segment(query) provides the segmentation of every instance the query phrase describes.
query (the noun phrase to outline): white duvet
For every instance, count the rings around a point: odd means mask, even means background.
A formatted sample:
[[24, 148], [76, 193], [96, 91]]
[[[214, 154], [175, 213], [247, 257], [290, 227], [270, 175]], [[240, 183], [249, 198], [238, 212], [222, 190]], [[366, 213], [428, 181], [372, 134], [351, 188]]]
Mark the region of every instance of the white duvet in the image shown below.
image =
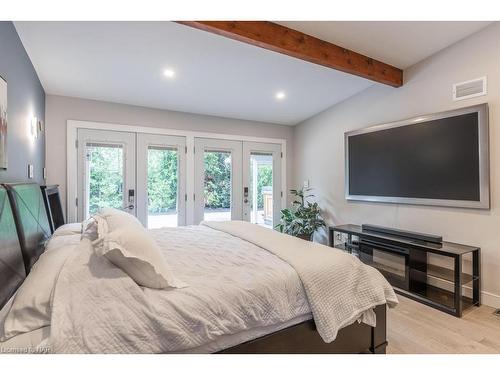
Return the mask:
[[204, 226], [166, 228], [150, 231], [164, 253], [178, 278], [190, 285], [186, 289], [156, 290], [139, 287], [126, 274], [106, 260], [95, 256], [88, 241], [82, 242], [81, 247], [66, 263], [59, 276], [53, 301], [50, 340], [53, 353], [158, 353], [191, 351], [221, 337], [263, 326], [275, 325], [308, 313], [310, 309], [300, 279], [292, 267], [274, 255], [246, 241]]
[[[83, 240], [79, 250], [68, 259], [59, 276], [53, 299], [50, 342], [54, 353], [156, 353], [192, 351], [220, 338], [260, 327], [275, 326], [312, 312], [321, 335], [328, 342], [334, 339], [339, 329], [358, 319], [371, 323], [371, 310], [375, 305], [384, 303], [395, 304], [397, 300], [392, 289], [384, 278], [375, 270], [351, 256], [326, 247], [313, 256], [300, 253], [300, 246], [292, 251], [287, 259], [286, 248], [305, 242], [290, 242], [282, 235], [266, 229], [250, 229], [258, 226], [208, 224], [218, 229], [201, 226], [157, 229], [151, 231], [178, 278], [190, 285], [184, 289], [156, 290], [139, 287], [122, 271], [103, 258], [96, 257], [89, 241]], [[323, 253], [326, 248], [334, 256]]]

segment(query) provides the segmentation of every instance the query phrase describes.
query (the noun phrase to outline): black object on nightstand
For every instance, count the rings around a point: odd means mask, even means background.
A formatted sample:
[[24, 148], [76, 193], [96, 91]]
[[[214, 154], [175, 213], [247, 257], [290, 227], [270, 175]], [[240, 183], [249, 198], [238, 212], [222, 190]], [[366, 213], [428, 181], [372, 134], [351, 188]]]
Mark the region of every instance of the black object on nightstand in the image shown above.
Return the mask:
[[64, 215], [60, 198], [59, 190], [58, 185], [53, 185], [51, 186], [40, 186], [42, 193], [50, 227], [52, 234], [59, 227], [65, 224]]
[[[462, 311], [470, 307], [480, 305], [480, 248], [448, 242], [439, 241], [439, 237], [372, 226], [363, 226], [348, 224], [329, 228], [329, 245], [355, 255], [362, 261], [378, 269], [392, 285], [397, 293], [458, 317], [462, 317]], [[464, 265], [470, 266], [469, 272], [464, 272]], [[463, 291], [469, 287], [466, 296]]]

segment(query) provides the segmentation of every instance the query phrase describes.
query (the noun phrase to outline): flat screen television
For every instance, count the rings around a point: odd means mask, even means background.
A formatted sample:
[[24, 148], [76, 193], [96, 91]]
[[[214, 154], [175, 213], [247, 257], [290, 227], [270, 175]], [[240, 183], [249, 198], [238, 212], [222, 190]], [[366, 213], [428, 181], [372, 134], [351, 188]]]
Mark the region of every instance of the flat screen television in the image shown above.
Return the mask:
[[487, 104], [479, 105], [366, 128], [345, 133], [345, 152], [346, 168], [345, 191], [346, 199], [351, 200], [429, 205], [475, 208], [490, 208], [489, 175], [489, 157], [488, 108]]

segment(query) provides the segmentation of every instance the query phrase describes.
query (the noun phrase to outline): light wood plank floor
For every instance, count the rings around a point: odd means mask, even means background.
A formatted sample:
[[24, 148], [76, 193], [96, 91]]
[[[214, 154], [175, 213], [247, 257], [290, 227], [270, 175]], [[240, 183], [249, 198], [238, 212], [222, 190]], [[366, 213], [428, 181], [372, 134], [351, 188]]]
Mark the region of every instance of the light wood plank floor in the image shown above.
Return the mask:
[[500, 353], [500, 317], [493, 314], [494, 309], [486, 306], [475, 308], [465, 312], [463, 317], [459, 319], [401, 296], [398, 296], [400, 303], [396, 308], [388, 310], [388, 339], [389, 345], [386, 353], [393, 354], [403, 353], [408, 354], [439, 353], [443, 354], [458, 353]]

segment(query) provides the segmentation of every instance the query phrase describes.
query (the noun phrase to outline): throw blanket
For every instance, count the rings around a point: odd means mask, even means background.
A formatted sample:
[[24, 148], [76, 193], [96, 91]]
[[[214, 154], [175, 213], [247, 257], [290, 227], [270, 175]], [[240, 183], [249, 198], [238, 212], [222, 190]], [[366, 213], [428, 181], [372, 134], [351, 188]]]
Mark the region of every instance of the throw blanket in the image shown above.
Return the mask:
[[227, 233], [245, 240], [265, 249], [287, 262], [296, 270], [303, 284], [314, 319], [319, 333], [325, 342], [329, 343], [335, 339], [339, 330], [359, 319], [368, 324], [375, 326], [375, 317], [372, 309], [378, 305], [387, 303], [391, 308], [397, 305], [398, 301], [393, 289], [384, 277], [374, 268], [366, 265], [353, 256], [339, 250], [315, 243], [306, 241], [246, 222], [238, 221], [228, 222], [202, 222], [206, 226]]

